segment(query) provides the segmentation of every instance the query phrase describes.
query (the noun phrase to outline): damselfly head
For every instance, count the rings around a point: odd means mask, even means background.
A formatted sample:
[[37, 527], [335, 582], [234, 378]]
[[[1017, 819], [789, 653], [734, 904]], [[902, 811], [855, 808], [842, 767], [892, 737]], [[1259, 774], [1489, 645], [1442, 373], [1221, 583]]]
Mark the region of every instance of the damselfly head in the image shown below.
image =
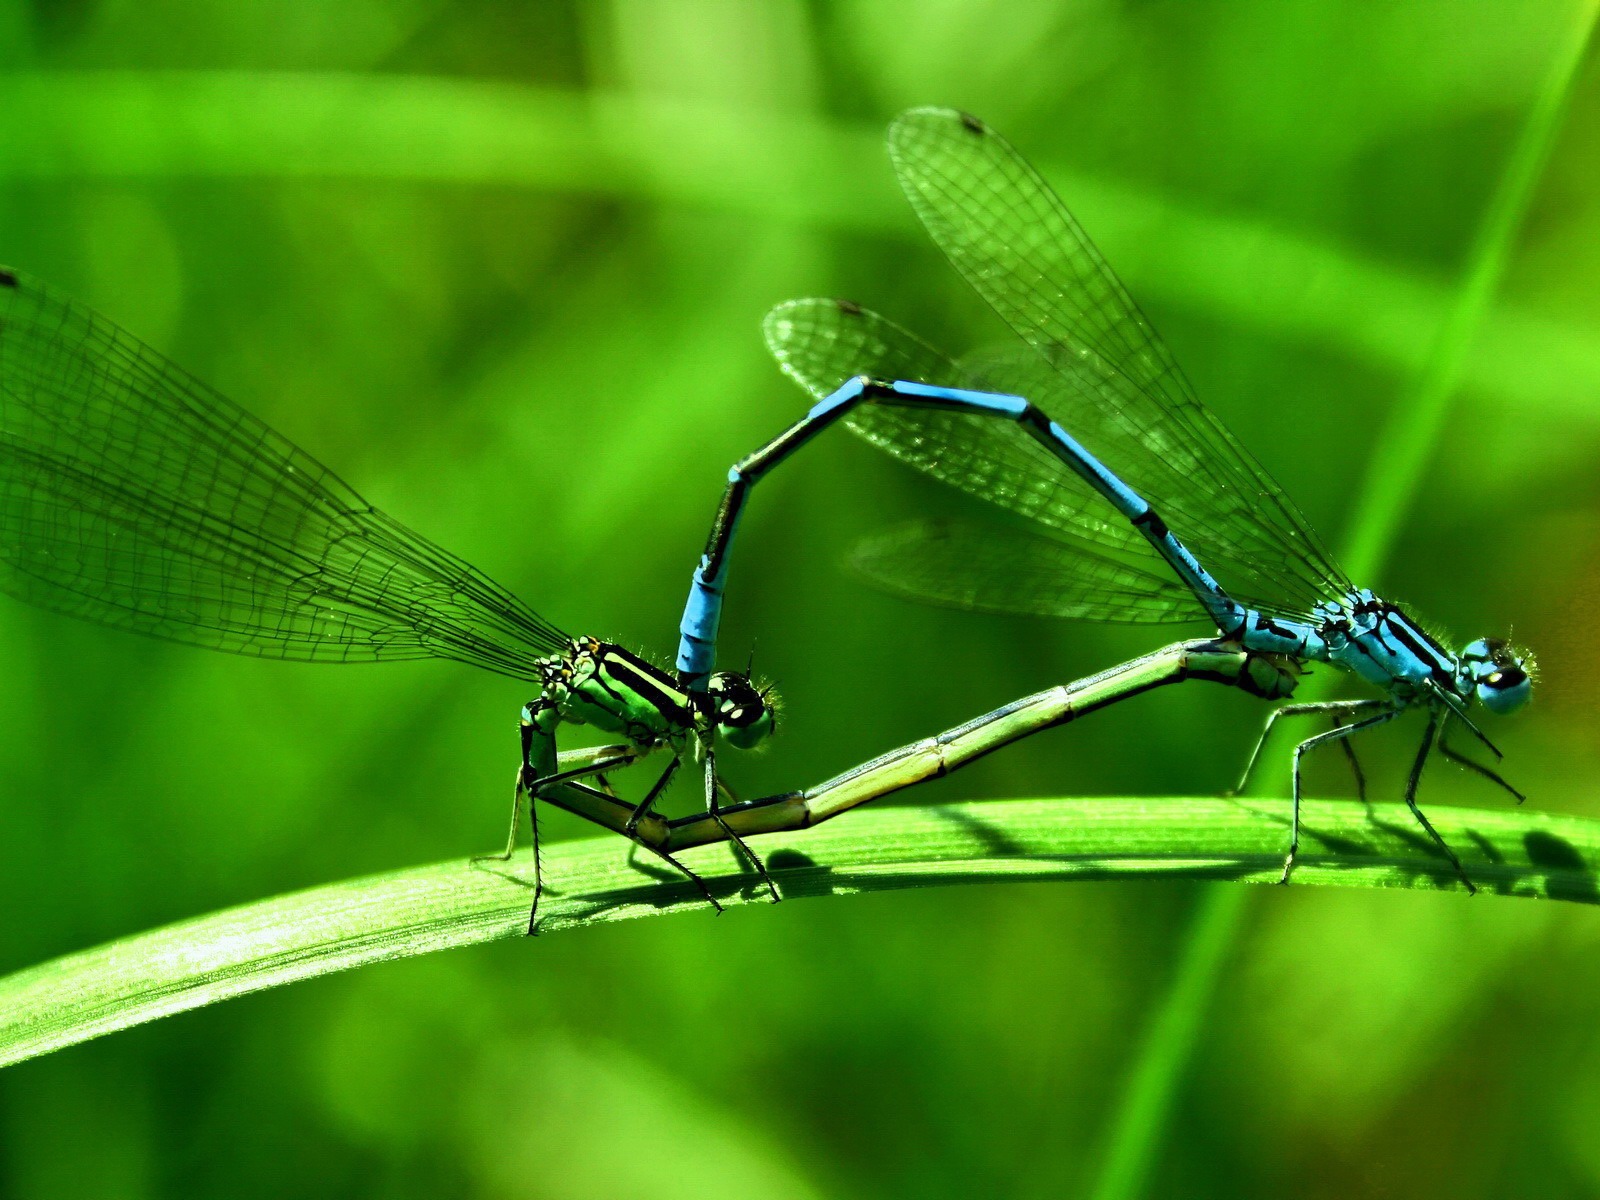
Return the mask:
[[1473, 684], [1477, 699], [1490, 711], [1499, 714], [1509, 714], [1523, 707], [1530, 698], [1534, 665], [1531, 656], [1514, 650], [1506, 639], [1487, 638], [1476, 640], [1466, 647], [1460, 658], [1463, 675]]
[[757, 687], [747, 675], [734, 672], [719, 672], [711, 677], [708, 686], [712, 717], [719, 737], [735, 748], [751, 749], [761, 744], [775, 730], [777, 705], [771, 686]]

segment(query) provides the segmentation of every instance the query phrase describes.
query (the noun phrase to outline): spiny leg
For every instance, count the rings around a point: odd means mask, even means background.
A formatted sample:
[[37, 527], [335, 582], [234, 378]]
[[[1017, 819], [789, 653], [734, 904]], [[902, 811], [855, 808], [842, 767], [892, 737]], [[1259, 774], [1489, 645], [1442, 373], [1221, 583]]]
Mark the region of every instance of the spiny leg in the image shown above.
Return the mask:
[[541, 857], [537, 805], [538, 793], [529, 788], [529, 811], [531, 835], [531, 844], [534, 867], [535, 881], [534, 894], [530, 909], [526, 936], [532, 937], [537, 935], [536, 927], [539, 902], [542, 894], [542, 880]]
[[[554, 706], [542, 698], [524, 705], [519, 728], [521, 747], [521, 760], [518, 766], [506, 847], [498, 854], [474, 856], [471, 861], [509, 861], [514, 852], [520, 816], [521, 794], [526, 790], [530, 796], [530, 820], [534, 819], [534, 797], [539, 783], [538, 773], [541, 768], [552, 778], [570, 778], [587, 772], [582, 770], [561, 776], [555, 773], [557, 757], [554, 733], [561, 719]], [[536, 903], [540, 885], [538, 858], [535, 854], [535, 885]], [[602, 770], [613, 764], [608, 762], [590, 769]], [[536, 754], [539, 766], [533, 765]]]
[[761, 860], [726, 822], [721, 813], [719, 798], [721, 787], [715, 768], [715, 753], [709, 744], [704, 747], [705, 776], [707, 811], [722, 832], [754, 868], [768, 888], [774, 903], [781, 901], [781, 896], [773, 880]]
[[1503, 759], [1503, 754], [1495, 744], [1467, 714], [1464, 702], [1447, 691], [1439, 689], [1435, 691], [1436, 701], [1444, 707], [1483, 745], [1489, 750], [1496, 760]]
[[514, 854], [520, 820], [521, 802], [524, 791], [528, 795], [534, 869], [534, 899], [530, 908], [529, 935], [534, 936], [539, 899], [542, 894], [542, 869], [537, 818], [537, 799], [546, 789], [636, 761], [638, 753], [630, 747], [609, 747], [601, 749], [602, 757], [582, 767], [538, 778], [533, 762], [537, 745], [539, 762], [546, 764], [557, 762], [553, 738], [536, 718], [523, 721], [520, 728], [522, 761], [517, 770], [506, 846], [500, 853], [473, 856], [469, 862], [509, 861]]
[[1416, 802], [1416, 796], [1427, 757], [1441, 736], [1445, 715], [1441, 710], [1435, 709], [1431, 714], [1425, 735], [1409, 776], [1404, 798], [1412, 814], [1452, 864], [1470, 894], [1475, 894], [1477, 890], [1465, 871], [1458, 857], [1426, 817]]
[[[608, 774], [603, 773], [594, 775], [590, 782], [602, 794], [621, 803], [625, 803], [610, 780]], [[633, 846], [630, 845], [629, 865], [631, 866], [633, 861], [632, 854]]]
[[550, 777], [530, 779], [527, 786], [547, 788], [552, 785], [585, 780], [593, 784], [597, 794], [625, 804], [609, 780], [612, 771], [633, 765], [652, 752], [653, 747], [641, 747], [629, 744], [616, 744], [577, 750], [561, 757], [561, 761], [573, 761], [581, 764], [560, 771]]
[[[1275, 723], [1281, 718], [1321, 714], [1333, 714], [1335, 722], [1335, 729], [1341, 728], [1341, 718], [1369, 709], [1385, 707], [1385, 701], [1367, 699], [1365, 700], [1304, 703], [1287, 705], [1274, 709], [1269, 715], [1262, 732], [1250, 754], [1239, 782], [1234, 790], [1235, 795], [1244, 791], [1257, 764]], [[1364, 788], [1364, 782], [1358, 766], [1356, 772], [1359, 787]]]
[[[629, 840], [628, 866], [634, 866], [634, 854], [641, 847], [660, 858], [677, 872], [696, 885], [705, 900], [720, 914], [722, 908], [700, 876], [663, 848], [655, 845], [637, 832], [636, 819], [647, 814], [678, 767], [675, 760], [669, 764], [644, 800], [634, 809], [634, 815], [621, 831]], [[529, 790], [535, 800], [543, 798], [582, 816], [582, 812], [558, 801], [551, 801], [550, 793], [557, 787], [582, 792], [591, 797], [615, 800], [615, 795], [570, 779], [555, 785], [546, 784]], [[536, 804], [530, 806], [534, 832], [533, 843], [536, 867], [539, 851]], [[530, 915], [529, 934], [533, 935], [539, 892], [536, 888], [534, 911]], [[600, 822], [604, 828], [616, 830], [610, 823]]]
[[[625, 863], [629, 868], [636, 868], [638, 860], [637, 855], [643, 843], [637, 839], [630, 839], [628, 853]], [[622, 799], [604, 776], [597, 776], [594, 782], [599, 785], [605, 793], [618, 800]]]
[[[529, 912], [527, 936], [536, 936], [538, 908], [542, 893], [542, 868], [537, 807], [539, 792], [529, 778], [538, 772], [534, 764], [534, 752], [536, 748], [540, 766], [548, 769], [557, 762], [553, 723], [557, 718], [553, 707], [547, 705], [539, 714], [543, 719], [523, 721], [521, 728], [522, 760], [518, 774], [518, 786], [527, 791], [531, 834], [531, 844], [534, 867], [534, 892]], [[514, 795], [512, 822], [506, 853], [508, 858], [514, 849], [517, 814]]]
[[[1373, 728], [1395, 718], [1402, 710], [1398, 708], [1389, 708], [1347, 726], [1343, 725], [1307, 739], [1296, 745], [1292, 755], [1292, 803], [1290, 844], [1279, 883], [1287, 884], [1298, 854], [1300, 814], [1302, 792], [1301, 759], [1304, 753], [1329, 741], [1346, 739], [1363, 730]], [[1351, 704], [1383, 704], [1379, 701], [1360, 701]]]
[[598, 757], [582, 766], [563, 772], [556, 769], [559, 762], [554, 733], [560, 722], [560, 716], [554, 705], [542, 698], [525, 705], [520, 725], [521, 755], [513, 797], [513, 804], [506, 846], [500, 854], [475, 856], [473, 862], [489, 860], [509, 861], [514, 853], [520, 815], [521, 794], [528, 793], [534, 867], [534, 894], [530, 910], [528, 936], [535, 936], [539, 902], [542, 896], [542, 869], [536, 801], [549, 789], [632, 762], [639, 756], [634, 747], [601, 748]]
[[471, 861], [475, 863], [488, 860], [509, 861], [514, 853], [520, 816], [521, 799], [525, 790], [528, 794], [534, 871], [534, 895], [531, 903], [527, 933], [535, 937], [538, 906], [542, 891], [542, 874], [536, 804], [536, 794], [528, 784], [529, 777], [533, 774], [532, 755], [536, 738], [543, 739], [550, 744], [541, 744], [541, 758], [547, 761], [554, 758], [554, 747], [549, 735], [536, 728], [532, 722], [524, 721], [521, 726], [521, 762], [517, 770], [506, 848], [499, 854], [474, 856]]
[[637, 829], [639, 822], [652, 811], [654, 804], [676, 773], [681, 763], [680, 755], [674, 754], [664, 771], [637, 806], [624, 827], [623, 833], [635, 844], [649, 850], [693, 882], [700, 890], [704, 898], [719, 915], [724, 908], [715, 898], [702, 878], [663, 848], [654, 845], [639, 836]]
[[469, 860], [470, 864], [489, 861], [507, 862], [513, 857], [520, 821], [520, 811], [526, 773], [525, 768], [519, 765], [516, 775], [508, 834], [504, 850], [496, 853], [474, 855]]
[[[522, 795], [529, 785], [529, 778], [532, 772], [531, 755], [536, 731], [530, 723], [524, 721], [520, 727], [521, 741], [521, 761], [517, 769], [507, 841], [503, 851], [495, 854], [474, 855], [469, 861], [474, 863], [485, 861], [509, 861], [514, 853], [520, 819], [520, 811]], [[538, 887], [538, 870], [536, 861], [535, 873], [536, 877], [535, 886]]]
[[1513, 786], [1494, 770], [1467, 757], [1450, 746], [1448, 740], [1449, 726], [1447, 718], [1441, 731], [1438, 747], [1441, 753], [1448, 759], [1470, 769], [1488, 779], [1514, 796], [1518, 804], [1522, 804], [1526, 796]]
[[539, 778], [531, 782], [529, 786], [545, 788], [572, 781], [593, 777], [603, 781], [606, 773], [637, 761], [639, 755], [625, 754], [613, 758], [609, 758]]
[[[1343, 749], [1355, 780], [1358, 800], [1365, 805], [1367, 799], [1364, 773], [1350, 738], [1346, 737], [1339, 740], [1339, 744]], [[1342, 715], [1336, 714], [1331, 718], [1333, 729], [1343, 728], [1344, 722]]]
[[624, 832], [627, 837], [637, 840], [637, 827], [646, 815], [650, 814], [658, 798], [667, 787], [681, 765], [681, 757], [675, 753], [664, 770], [643, 798], [635, 807], [624, 828]]

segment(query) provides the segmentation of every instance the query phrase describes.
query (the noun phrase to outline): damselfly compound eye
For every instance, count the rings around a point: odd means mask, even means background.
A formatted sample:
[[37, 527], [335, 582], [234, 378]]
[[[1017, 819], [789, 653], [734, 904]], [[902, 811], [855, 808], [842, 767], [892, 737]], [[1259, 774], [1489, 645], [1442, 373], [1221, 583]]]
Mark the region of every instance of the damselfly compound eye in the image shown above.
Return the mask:
[[715, 710], [718, 735], [734, 748], [747, 749], [757, 746], [771, 734], [775, 725], [774, 712], [763, 691], [756, 688], [745, 675], [730, 672], [714, 675], [708, 684], [711, 695], [718, 701]]
[[1525, 705], [1531, 696], [1532, 678], [1526, 659], [1513, 650], [1507, 641], [1497, 638], [1476, 640], [1463, 651], [1461, 660], [1474, 684], [1475, 696], [1489, 711], [1503, 715], [1516, 711]]

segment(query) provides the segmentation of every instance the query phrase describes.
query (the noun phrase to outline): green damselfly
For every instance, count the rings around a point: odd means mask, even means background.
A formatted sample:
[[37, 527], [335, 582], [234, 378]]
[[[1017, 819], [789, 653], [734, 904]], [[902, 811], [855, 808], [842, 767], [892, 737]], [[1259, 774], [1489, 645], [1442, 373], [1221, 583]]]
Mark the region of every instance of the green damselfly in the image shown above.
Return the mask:
[[[275, 430], [103, 317], [17, 272], [0, 271], [0, 590], [41, 607], [128, 631], [242, 655], [312, 662], [367, 662], [438, 658], [463, 662], [540, 686], [521, 714], [521, 751], [506, 856], [516, 840], [521, 801], [593, 776], [614, 801], [604, 774], [658, 750], [670, 755], [667, 766], [623, 821], [606, 823], [680, 869], [717, 906], [704, 882], [663, 848], [635, 836], [686, 755], [704, 762], [708, 817], [743, 850], [738, 834], [721, 822], [712, 737], [739, 748], [755, 746], [773, 731], [770, 696], [742, 673], [723, 672], [692, 694], [668, 672], [612, 642], [568, 636], [480, 570], [372, 506], [343, 480]], [[557, 756], [557, 731], [562, 724], [584, 724], [624, 740], [627, 753], [581, 754], [563, 766]], [[530, 800], [536, 863], [531, 931], [538, 904], [538, 827]]]

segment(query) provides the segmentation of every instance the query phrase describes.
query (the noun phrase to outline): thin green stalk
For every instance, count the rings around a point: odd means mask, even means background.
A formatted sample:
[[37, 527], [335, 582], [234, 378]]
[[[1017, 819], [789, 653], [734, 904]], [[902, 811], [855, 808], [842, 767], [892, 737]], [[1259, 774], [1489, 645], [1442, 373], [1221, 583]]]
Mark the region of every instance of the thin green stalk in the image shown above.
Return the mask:
[[1242, 889], [1211, 887], [1202, 892], [1168, 990], [1152, 1014], [1128, 1074], [1122, 1101], [1115, 1115], [1107, 1153], [1093, 1195], [1098, 1200], [1141, 1196], [1155, 1151], [1163, 1141], [1176, 1086], [1183, 1079], [1223, 967], [1240, 930], [1248, 896]]
[[[1597, 3], [1584, 0], [1532, 106], [1466, 258], [1466, 273], [1406, 402], [1399, 405], [1377, 441], [1342, 558], [1353, 579], [1374, 580], [1416, 493], [1473, 342], [1503, 276], [1519, 230], [1558, 133], [1596, 22]], [[1203, 892], [1168, 990], [1156, 1007], [1136, 1052], [1124, 1094], [1110, 1126], [1107, 1152], [1093, 1194], [1096, 1200], [1127, 1200], [1142, 1195], [1179, 1086], [1184, 1078], [1222, 969], [1242, 927], [1247, 906], [1244, 892], [1214, 888]], [[1319, 680], [1313, 680], [1303, 692], [1313, 699]]]
[[[125, 938], [0, 978], [0, 1066], [123, 1029], [250, 992], [370, 963], [523, 935], [531, 897], [532, 861], [525, 851], [507, 864], [454, 861], [355, 879], [259, 902]], [[786, 899], [995, 882], [1182, 878], [1271, 883], [1280, 873], [1288, 808], [1286, 801], [1143, 797], [1003, 801], [868, 810], [808, 831], [763, 836], [757, 842]], [[1600, 897], [1600, 820], [1511, 811], [1451, 810], [1435, 817], [1485, 893], [1597, 903]], [[1420, 837], [1403, 805], [1308, 804], [1305, 849], [1295, 884], [1452, 890], [1461, 886], [1453, 869]], [[645, 857], [632, 867], [616, 837], [562, 842], [545, 849], [541, 933], [672, 912], [709, 914], [693, 885]], [[725, 904], [767, 903], [765, 890], [722, 844], [683, 852]], [[1222, 957], [1224, 931], [1212, 933], [1211, 956]], [[1204, 1006], [1195, 1002], [1175, 1017], [1196, 1019]]]

